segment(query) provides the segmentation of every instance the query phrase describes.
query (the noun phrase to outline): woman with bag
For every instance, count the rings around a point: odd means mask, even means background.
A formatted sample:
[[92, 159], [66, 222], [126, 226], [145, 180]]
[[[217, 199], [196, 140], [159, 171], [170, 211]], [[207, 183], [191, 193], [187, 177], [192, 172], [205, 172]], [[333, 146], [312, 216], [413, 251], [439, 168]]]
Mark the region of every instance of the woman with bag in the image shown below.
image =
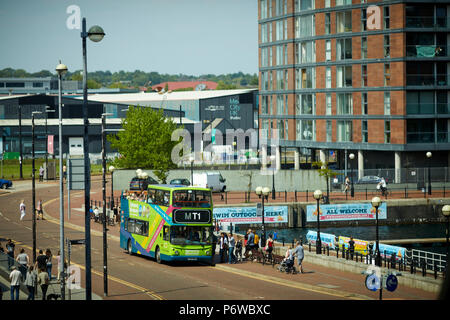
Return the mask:
[[26, 276], [25, 285], [26, 285], [29, 292], [27, 300], [34, 300], [35, 298], [35, 289], [37, 281], [37, 276], [35, 272], [34, 271], [34, 267], [31, 265], [28, 270]]
[[272, 234], [269, 234], [268, 238], [266, 242], [265, 251], [266, 251], [268, 255], [268, 258], [271, 262], [272, 260], [272, 255], [274, 243], [272, 236]]
[[49, 248], [48, 250], [47, 248], [46, 253], [47, 259], [46, 266], [48, 275], [50, 280], [51, 280], [52, 274], [51, 276], [52, 268], [52, 254]]

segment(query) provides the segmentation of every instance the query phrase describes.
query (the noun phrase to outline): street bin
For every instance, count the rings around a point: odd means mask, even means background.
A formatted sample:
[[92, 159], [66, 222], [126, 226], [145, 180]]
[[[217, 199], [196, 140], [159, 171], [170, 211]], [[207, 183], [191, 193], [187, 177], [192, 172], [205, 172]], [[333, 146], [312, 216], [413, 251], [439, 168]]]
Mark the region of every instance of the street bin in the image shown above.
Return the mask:
[[51, 161], [48, 162], [48, 168], [44, 162], [44, 176], [45, 180], [56, 180], [56, 166], [55, 162]]

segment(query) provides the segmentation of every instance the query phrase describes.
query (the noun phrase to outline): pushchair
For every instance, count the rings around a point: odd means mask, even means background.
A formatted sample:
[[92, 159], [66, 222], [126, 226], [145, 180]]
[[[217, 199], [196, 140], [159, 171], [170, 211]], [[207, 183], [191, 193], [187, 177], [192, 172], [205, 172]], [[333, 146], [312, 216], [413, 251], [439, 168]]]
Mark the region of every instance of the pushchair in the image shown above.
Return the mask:
[[286, 259], [283, 259], [278, 268], [279, 271], [282, 272], [290, 273], [295, 274], [297, 273], [296, 267], [294, 265], [294, 259], [284, 258]]

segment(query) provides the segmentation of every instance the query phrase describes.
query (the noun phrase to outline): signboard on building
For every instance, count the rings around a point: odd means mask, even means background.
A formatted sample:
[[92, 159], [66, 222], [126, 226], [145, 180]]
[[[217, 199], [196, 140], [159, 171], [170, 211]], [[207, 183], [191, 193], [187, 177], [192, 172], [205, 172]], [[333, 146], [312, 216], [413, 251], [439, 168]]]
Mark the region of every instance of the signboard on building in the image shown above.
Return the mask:
[[[257, 207], [231, 207], [227, 208], [213, 208], [213, 215], [215, 220], [220, 223], [246, 224], [255, 224], [262, 223], [262, 216], [257, 216]], [[264, 206], [264, 223], [288, 223], [288, 206]]]
[[[360, 220], [376, 220], [376, 214], [375, 210], [370, 203], [353, 203], [349, 204], [340, 204], [320, 205], [320, 215], [319, 217], [320, 221], [337, 221]], [[307, 205], [307, 214], [306, 218], [307, 222], [317, 222], [317, 205]], [[387, 219], [387, 207], [386, 203], [382, 203], [378, 209], [378, 219]]]

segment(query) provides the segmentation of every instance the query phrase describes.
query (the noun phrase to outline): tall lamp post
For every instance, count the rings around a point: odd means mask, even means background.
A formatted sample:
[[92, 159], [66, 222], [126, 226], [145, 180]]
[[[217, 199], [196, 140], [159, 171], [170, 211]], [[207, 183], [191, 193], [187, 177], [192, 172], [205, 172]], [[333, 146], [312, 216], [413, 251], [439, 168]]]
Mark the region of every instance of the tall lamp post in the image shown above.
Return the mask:
[[33, 245], [33, 262], [37, 261], [36, 260], [36, 207], [35, 186], [35, 123], [34, 118], [35, 120], [35, 114], [40, 114], [42, 113], [38, 111], [34, 111], [33, 113], [32, 111], [32, 207], [33, 211], [32, 220]]
[[450, 205], [444, 205], [442, 209], [442, 213], [446, 219], [446, 273], [448, 277], [449, 275], [448, 276], [449, 259], [449, 242], [450, 222]]
[[[62, 88], [61, 83], [62, 75], [66, 73], [68, 69], [66, 65], [62, 64], [60, 60], [56, 68], [58, 75], [58, 105], [59, 127], [59, 175], [60, 179], [59, 183], [60, 211], [60, 260], [59, 264], [60, 272], [60, 279], [65, 279], [64, 272], [64, 210], [64, 191], [63, 160], [62, 127]], [[61, 299], [65, 301], [65, 281], [60, 281], [61, 295]]]
[[318, 231], [317, 231], [316, 250], [316, 254], [321, 254], [321, 246], [320, 227], [320, 208], [319, 204], [320, 200], [323, 196], [323, 194], [321, 190], [316, 190], [313, 195], [314, 199], [316, 199], [317, 203], [317, 225]]
[[373, 197], [371, 203], [374, 208], [375, 208], [376, 218], [376, 250], [375, 265], [381, 267], [381, 257], [379, 247], [379, 232], [378, 213], [378, 209], [381, 204], [381, 200], [380, 197], [376, 197]]
[[111, 165], [110, 164], [109, 168], [108, 168], [111, 174], [111, 205], [110, 203], [111, 210], [114, 210], [115, 202], [114, 204], [114, 199], [113, 182], [113, 173], [115, 169], [115, 167]]
[[87, 98], [87, 67], [86, 38], [88, 38], [94, 42], [98, 42], [102, 40], [105, 34], [102, 28], [98, 26], [91, 27], [87, 33], [86, 28], [86, 18], [82, 18], [82, 30], [81, 34], [82, 42], [83, 68], [83, 119], [84, 129], [83, 150], [85, 174], [84, 178], [85, 216], [85, 264], [86, 272], [85, 270], [86, 282], [86, 300], [92, 300], [92, 284], [91, 261], [91, 254], [90, 249], [91, 245], [90, 230], [90, 215], [89, 211], [90, 203], [90, 174], [89, 147], [88, 126], [89, 128]]
[[194, 159], [196, 159], [192, 156], [190, 156], [189, 161], [190, 161], [191, 173], [191, 186], [193, 186], [193, 167]]
[[430, 195], [432, 194], [431, 179], [431, 161], [432, 153], [427, 151], [426, 156], [428, 160], [427, 163], [428, 161], [428, 194]]
[[260, 186], [255, 189], [255, 192], [261, 200], [262, 202], [262, 233], [263, 237], [261, 243], [262, 246], [266, 245], [265, 244], [266, 238], [265, 223], [264, 204], [264, 200], [267, 200], [270, 192], [270, 189], [267, 187], [260, 187]]
[[[276, 191], [275, 190], [275, 177], [274, 179], [276, 167], [276, 162], [274, 163], [276, 160], [276, 156], [272, 155], [270, 157], [271, 161], [272, 177], [272, 198], [274, 201], [276, 197], [275, 195]], [[275, 168], [273, 167], [275, 164]]]
[[351, 177], [351, 197], [354, 197], [354, 182], [353, 167], [352, 162], [353, 164], [353, 158], [354, 160], [355, 156], [352, 152], [349, 156], [350, 161]]

